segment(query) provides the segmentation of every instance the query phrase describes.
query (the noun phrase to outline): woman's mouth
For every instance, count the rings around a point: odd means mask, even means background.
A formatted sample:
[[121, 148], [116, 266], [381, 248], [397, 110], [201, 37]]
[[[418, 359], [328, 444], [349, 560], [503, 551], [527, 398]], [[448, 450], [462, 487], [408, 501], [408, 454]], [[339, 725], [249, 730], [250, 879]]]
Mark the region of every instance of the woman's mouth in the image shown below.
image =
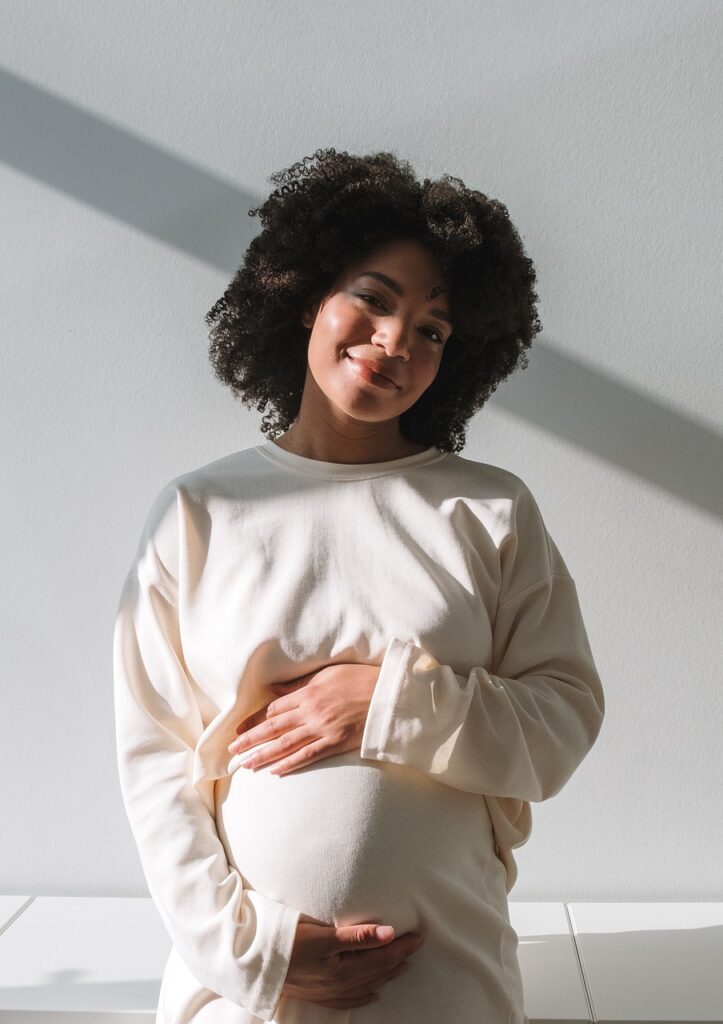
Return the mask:
[[351, 367], [358, 376], [369, 383], [383, 389], [390, 390], [396, 390], [397, 386], [395, 383], [382, 375], [372, 370], [370, 366], [366, 363], [353, 357], [347, 352], [346, 355], [350, 362]]

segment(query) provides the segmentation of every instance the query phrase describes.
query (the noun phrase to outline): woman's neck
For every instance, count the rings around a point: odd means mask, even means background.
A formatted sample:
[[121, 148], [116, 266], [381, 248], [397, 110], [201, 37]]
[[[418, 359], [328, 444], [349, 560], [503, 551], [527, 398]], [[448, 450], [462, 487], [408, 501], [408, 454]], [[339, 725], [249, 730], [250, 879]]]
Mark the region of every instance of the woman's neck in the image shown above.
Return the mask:
[[352, 464], [357, 463], [364, 464], [384, 461], [400, 458], [426, 450], [428, 446], [411, 440], [401, 435], [389, 441], [376, 438], [354, 441], [338, 436], [323, 440], [318, 431], [311, 437], [292, 426], [286, 432], [274, 439], [274, 443], [286, 451], [306, 457], [323, 461]]

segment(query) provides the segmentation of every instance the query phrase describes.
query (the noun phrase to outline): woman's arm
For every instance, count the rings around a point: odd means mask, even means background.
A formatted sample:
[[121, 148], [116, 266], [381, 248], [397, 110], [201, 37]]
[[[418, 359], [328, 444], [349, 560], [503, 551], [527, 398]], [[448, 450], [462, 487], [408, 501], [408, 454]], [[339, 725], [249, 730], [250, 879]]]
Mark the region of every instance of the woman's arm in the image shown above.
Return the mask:
[[[182, 959], [200, 983], [264, 1020], [271, 1020], [283, 989], [300, 912], [244, 887], [242, 877], [228, 862], [213, 816], [213, 782], [193, 782], [194, 752], [203, 725], [181, 650], [174, 582], [154, 540], [148, 540], [142, 557], [124, 581], [115, 624], [113, 644], [114, 701], [118, 770], [123, 801], [151, 895], [173, 943]], [[175, 514], [172, 501], [162, 516]]]
[[501, 546], [502, 588], [493, 627], [493, 649], [490, 667], [476, 666], [467, 674], [459, 674], [417, 644], [392, 636], [387, 646], [369, 708], [361, 743], [360, 757], [414, 767], [455, 788], [471, 792], [530, 801], [544, 801], [559, 792], [591, 749], [601, 728], [605, 710], [603, 689], [592, 655], [574, 583], [529, 491], [524, 487], [516, 509], [513, 529]]
[[591, 748], [599, 732], [604, 714], [603, 692], [580, 616], [574, 581], [569, 577], [551, 576], [499, 608], [494, 633], [502, 654], [495, 674], [480, 665], [465, 676], [442, 664], [419, 645], [392, 636], [385, 653], [369, 708], [361, 744], [360, 757], [412, 766], [455, 788], [472, 792], [541, 802], [555, 795], [566, 783]]

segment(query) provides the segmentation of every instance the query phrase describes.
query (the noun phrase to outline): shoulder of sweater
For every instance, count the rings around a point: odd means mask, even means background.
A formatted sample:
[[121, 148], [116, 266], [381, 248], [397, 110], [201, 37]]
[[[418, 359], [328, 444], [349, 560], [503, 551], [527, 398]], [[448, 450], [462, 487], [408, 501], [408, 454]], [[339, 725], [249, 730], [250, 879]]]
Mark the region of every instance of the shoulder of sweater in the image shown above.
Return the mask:
[[170, 575], [177, 576], [179, 544], [183, 532], [186, 541], [188, 523], [198, 518], [196, 514], [207, 506], [209, 499], [222, 497], [227, 485], [230, 493], [247, 467], [251, 469], [254, 463], [254, 447], [250, 446], [175, 475], [164, 482], [157, 488], [147, 508], [132, 566], [132, 571], [154, 563], [161, 563], [166, 566]]
[[512, 471], [496, 464], [470, 459], [457, 453], [453, 453], [449, 456], [447, 464], [450, 468], [455, 469], [466, 479], [472, 483], [477, 483], [493, 496], [515, 500], [521, 497], [534, 500], [531, 490], [523, 479]]
[[222, 491], [225, 483], [237, 483], [240, 477], [260, 466], [254, 444], [246, 448], [226, 454], [208, 462], [182, 472], [164, 482], [159, 489], [156, 501], [163, 496], [175, 495], [201, 502], [208, 495], [214, 493], [218, 490]]
[[492, 498], [497, 511], [495, 518], [497, 529], [496, 534], [503, 577], [501, 601], [546, 579], [571, 575], [560, 551], [549, 531], [537, 498], [528, 484], [518, 475], [510, 470], [493, 464], [473, 461], [456, 455], [452, 461], [470, 484], [467, 489], [468, 495], [484, 499], [487, 505]]

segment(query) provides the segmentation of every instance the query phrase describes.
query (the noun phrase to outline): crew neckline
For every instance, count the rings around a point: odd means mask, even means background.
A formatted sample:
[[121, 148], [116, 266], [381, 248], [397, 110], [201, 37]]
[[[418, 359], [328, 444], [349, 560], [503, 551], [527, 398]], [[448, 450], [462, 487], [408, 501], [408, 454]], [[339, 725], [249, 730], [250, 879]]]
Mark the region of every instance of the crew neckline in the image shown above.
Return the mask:
[[271, 438], [253, 447], [263, 456], [278, 464], [306, 475], [327, 479], [360, 479], [382, 476], [400, 472], [435, 462], [445, 457], [447, 453], [434, 446], [409, 455], [394, 459], [371, 463], [336, 463], [319, 460], [288, 451], [277, 444]]

